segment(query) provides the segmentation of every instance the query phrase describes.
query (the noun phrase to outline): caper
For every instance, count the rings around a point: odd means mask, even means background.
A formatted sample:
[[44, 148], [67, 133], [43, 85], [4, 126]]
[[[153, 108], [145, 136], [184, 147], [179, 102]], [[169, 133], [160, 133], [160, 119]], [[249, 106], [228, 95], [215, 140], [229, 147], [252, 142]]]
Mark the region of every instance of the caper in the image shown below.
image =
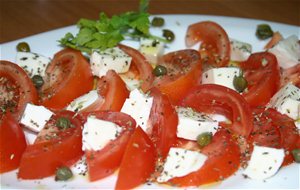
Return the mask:
[[273, 36], [273, 32], [271, 28], [268, 24], [260, 24], [259, 26], [258, 24], [256, 31], [256, 35], [259, 39], [263, 40], [269, 38]]
[[153, 73], [155, 76], [162, 76], [167, 74], [167, 68], [161, 65], [158, 65], [154, 68]]
[[34, 84], [36, 88], [40, 88], [44, 83], [44, 82], [43, 78], [39, 75], [34, 75], [32, 78], [33, 84]]
[[197, 142], [200, 147], [203, 147], [207, 145], [211, 142], [212, 138], [212, 133], [208, 132], [204, 132], [206, 133], [201, 133], [201, 134], [197, 136]]
[[172, 41], [175, 39], [175, 35], [171, 30], [165, 29], [163, 31], [163, 35], [165, 38], [167, 40], [171, 42]]
[[20, 42], [19, 44], [18, 42], [16, 49], [17, 47], [17, 51], [22, 52], [30, 52], [30, 47], [28, 43], [24, 42]]
[[69, 119], [64, 117], [61, 117], [57, 119], [56, 124], [57, 127], [63, 130], [67, 129], [71, 127], [71, 123]]
[[295, 162], [300, 163], [300, 149], [294, 149], [293, 151], [292, 149], [292, 154], [294, 158]]
[[164, 25], [164, 19], [161, 17], [154, 17], [151, 23], [151, 25], [156, 27], [160, 27]]
[[233, 83], [234, 88], [239, 92], [243, 92], [247, 87], [248, 83], [246, 79], [241, 75], [239, 76], [234, 76]]
[[56, 170], [55, 180], [58, 181], [65, 181], [71, 178], [72, 178], [73, 174], [71, 170], [68, 167], [64, 166], [59, 168]]

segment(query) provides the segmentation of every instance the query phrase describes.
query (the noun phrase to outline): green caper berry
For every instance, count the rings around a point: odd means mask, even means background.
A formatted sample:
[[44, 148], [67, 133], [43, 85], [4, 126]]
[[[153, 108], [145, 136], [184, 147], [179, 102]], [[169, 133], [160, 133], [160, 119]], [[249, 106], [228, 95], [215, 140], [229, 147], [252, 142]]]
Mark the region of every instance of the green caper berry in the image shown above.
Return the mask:
[[56, 170], [55, 180], [58, 181], [65, 181], [71, 178], [72, 178], [73, 174], [71, 170], [68, 167], [64, 166], [59, 168]]
[[234, 88], [239, 92], [243, 92], [247, 87], [248, 83], [246, 79], [241, 75], [242, 76], [234, 76], [233, 83]]
[[293, 151], [292, 149], [292, 154], [296, 163], [300, 163], [300, 149], [294, 149]]
[[204, 132], [206, 133], [201, 133], [201, 134], [197, 136], [197, 142], [200, 147], [204, 147], [210, 143], [212, 139], [212, 133], [208, 132]]
[[165, 29], [164, 31], [163, 29], [163, 35], [167, 41], [168, 40], [170, 42], [174, 40], [175, 38], [175, 34], [170, 30]]
[[271, 28], [268, 24], [260, 24], [259, 26], [258, 24], [256, 31], [256, 35], [260, 40], [264, 40], [273, 36], [273, 32]]
[[36, 88], [40, 88], [44, 83], [44, 82], [43, 78], [39, 75], [34, 75], [32, 78], [33, 84], [34, 84]]
[[162, 76], [167, 74], [167, 68], [161, 65], [158, 65], [154, 68], [153, 73], [155, 76]]
[[151, 23], [152, 26], [159, 27], [163, 26], [165, 21], [164, 20], [162, 17], [154, 17]]
[[57, 127], [63, 130], [70, 128], [71, 124], [70, 120], [69, 119], [64, 117], [61, 117], [57, 119], [56, 124]]
[[22, 52], [30, 52], [30, 45], [29, 47], [28, 43], [24, 42], [20, 42], [20, 44], [19, 42], [16, 48], [17, 48], [17, 51]]

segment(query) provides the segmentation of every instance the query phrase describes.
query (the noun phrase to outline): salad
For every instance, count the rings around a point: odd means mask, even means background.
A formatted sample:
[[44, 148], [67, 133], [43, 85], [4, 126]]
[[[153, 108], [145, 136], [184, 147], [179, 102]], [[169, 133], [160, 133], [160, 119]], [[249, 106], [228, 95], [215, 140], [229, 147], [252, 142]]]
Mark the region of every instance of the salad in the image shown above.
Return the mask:
[[[258, 27], [257, 34], [260, 38], [268, 38], [261, 42], [265, 44], [267, 49], [252, 53], [251, 44], [233, 39], [218, 23], [211, 21], [196, 21], [184, 29], [186, 45], [175, 51], [167, 51], [173, 44], [172, 39], [178, 40], [180, 35], [165, 27], [164, 19], [160, 17], [149, 17], [143, 5], [141, 10], [110, 18], [101, 13], [100, 21], [81, 20], [78, 24], [80, 28], [79, 33], [62, 35], [59, 43], [65, 46], [50, 59], [36, 52], [32, 52], [33, 47], [25, 43], [19, 43], [15, 63], [3, 59], [0, 64], [1, 84], [1, 150], [1, 174], [14, 170], [18, 171], [16, 177], [22, 181], [41, 179], [51, 176], [56, 180], [69, 182], [78, 176], [72, 176], [79, 161], [88, 167], [80, 172], [90, 182], [105, 180], [108, 176], [117, 175], [115, 189], [129, 189], [150, 183], [179, 187], [196, 187], [221, 181], [233, 175], [240, 169], [244, 177], [250, 180], [267, 179], [275, 175], [281, 168], [299, 161], [299, 132], [300, 88], [299, 40], [297, 36], [280, 36], [280, 31], [276, 32], [264, 25]], [[136, 48], [123, 44], [136, 40], [140, 43]], [[102, 36], [95, 32], [99, 28], [105, 30], [101, 33], [109, 36]], [[151, 21], [153, 25], [149, 31], [145, 25]], [[150, 34], [152, 29], [161, 34], [156, 36]]]

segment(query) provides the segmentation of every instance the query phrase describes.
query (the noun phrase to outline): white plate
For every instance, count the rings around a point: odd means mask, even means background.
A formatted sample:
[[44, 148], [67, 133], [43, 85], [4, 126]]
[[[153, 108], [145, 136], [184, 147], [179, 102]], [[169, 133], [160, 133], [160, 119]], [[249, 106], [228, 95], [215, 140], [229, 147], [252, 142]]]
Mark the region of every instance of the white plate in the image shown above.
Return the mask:
[[[215, 21], [224, 27], [230, 38], [232, 38], [252, 44], [254, 52], [258, 51], [262, 51], [262, 47], [266, 44], [266, 41], [260, 41], [255, 37], [255, 32], [257, 24], [266, 23], [270, 24], [274, 31], [279, 31], [285, 37], [295, 34], [299, 36], [300, 28], [296, 26], [288, 25], [265, 21], [235, 18], [229, 17], [223, 17], [199, 15], [159, 15], [164, 17], [166, 21], [166, 25], [163, 27], [170, 29], [176, 33], [176, 40], [170, 45], [166, 51], [168, 52], [185, 48], [184, 41], [184, 36], [188, 25], [197, 22], [207, 20]], [[76, 175], [73, 180], [66, 182], [55, 182], [53, 177], [46, 178], [42, 180], [23, 180], [21, 181], [16, 178], [16, 170], [5, 174], [0, 175], [1, 181], [1, 189], [81, 189], [113, 189], [116, 181], [116, 174], [102, 180], [92, 183], [88, 182], [87, 178], [82, 176]], [[234, 189], [247, 189], [245, 188], [266, 189], [268, 188], [273, 189], [299, 189], [299, 171], [300, 169], [299, 164], [294, 164], [283, 168], [272, 178], [265, 180], [256, 180], [244, 179], [239, 171], [234, 175], [220, 183], [213, 185], [203, 187], [203, 188]], [[21, 39], [0, 45], [0, 59], [14, 61], [16, 53], [16, 46], [18, 42], [25, 41], [29, 43], [31, 48], [31, 51], [52, 57], [54, 53], [61, 49], [58, 45], [57, 40], [64, 36], [65, 33], [70, 32], [75, 33], [77, 30], [75, 25], [47, 32]], [[139, 188], [145, 189], [168, 188], [165, 186], [157, 186], [156, 184], [140, 186]], [[125, 44], [130, 45], [137, 48], [139, 43], [126, 41]], [[161, 29], [155, 29], [151, 31], [157, 34], [161, 34]]]

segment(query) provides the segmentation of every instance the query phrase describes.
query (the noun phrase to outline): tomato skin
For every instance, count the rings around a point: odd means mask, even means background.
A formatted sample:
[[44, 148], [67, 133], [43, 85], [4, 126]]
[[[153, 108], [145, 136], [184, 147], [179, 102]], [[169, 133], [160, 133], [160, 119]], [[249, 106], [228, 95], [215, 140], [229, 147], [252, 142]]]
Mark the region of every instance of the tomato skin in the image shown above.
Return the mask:
[[174, 185], [174, 184], [180, 187], [193, 186], [197, 186], [201, 185], [220, 181], [230, 176], [239, 169], [240, 162], [240, 151], [239, 147], [237, 143], [225, 129], [221, 129], [214, 135], [211, 143], [204, 147], [200, 152], [204, 154], [208, 157], [206, 161], [202, 167], [198, 171], [194, 172], [182, 177], [173, 178], [169, 182]]
[[[211, 84], [205, 84], [194, 87], [190, 90], [181, 102], [180, 104], [185, 107], [190, 107], [202, 112], [206, 112], [206, 108], [211, 105], [218, 105], [218, 111], [222, 113], [227, 112], [232, 112], [232, 124], [229, 129], [235, 133], [244, 137], [248, 137], [253, 128], [253, 118], [250, 107], [243, 97], [235, 91], [231, 89], [219, 85]], [[225, 111], [221, 112], [222, 104]], [[226, 115], [231, 115], [230, 113]]]
[[285, 86], [287, 83], [291, 83], [299, 88], [300, 88], [300, 63], [290, 68], [286, 69], [285, 68], [282, 72], [281, 83], [281, 87]]
[[151, 89], [151, 96], [154, 98], [150, 114], [150, 121], [151, 131], [150, 136], [155, 146], [159, 156], [163, 157], [164, 159], [167, 155], [171, 146], [175, 143], [177, 138], [177, 134], [178, 116], [174, 108], [170, 102], [167, 96], [162, 94], [159, 90], [154, 88], [155, 89]]
[[[4, 87], [2, 93], [3, 93], [0, 97], [0, 104], [1, 108], [7, 107], [8, 101], [12, 101], [13, 107], [9, 107], [4, 110], [6, 111], [0, 110], [0, 122], [5, 113], [9, 109], [11, 109], [12, 115], [18, 120], [19, 120], [24, 110], [27, 103], [37, 104], [38, 100], [38, 96], [37, 91], [33, 84], [31, 80], [23, 69], [17, 65], [8, 61], [4, 61], [0, 60], [0, 76], [1, 80], [0, 85]], [[5, 100], [5, 91], [13, 93], [13, 97], [12, 100]], [[14, 85], [13, 87], [10, 85]], [[14, 89], [13, 91], [10, 89]]]
[[47, 76], [46, 74], [45, 83], [41, 89], [41, 104], [49, 109], [58, 110], [62, 109], [68, 105], [71, 101], [80, 96], [92, 90], [93, 84], [93, 78], [89, 63], [87, 61], [83, 55], [79, 51], [71, 49], [64, 49], [55, 54], [54, 58], [48, 66], [46, 70]]
[[151, 87], [151, 85], [154, 79], [154, 77], [152, 73], [152, 67], [148, 61], [146, 59], [143, 54], [142, 54], [137, 50], [128, 46], [127, 46], [120, 44], [117, 46], [124, 51], [127, 54], [132, 57], [132, 64], [135, 64], [136, 67], [139, 72], [140, 80], [142, 80], [141, 89], [144, 91], [142, 92], [147, 92]]
[[89, 175], [89, 181], [95, 181], [104, 178], [110, 175], [120, 166], [122, 158], [126, 148], [126, 146], [132, 134], [133, 134], [136, 123], [134, 119], [128, 115], [120, 112], [102, 111], [97, 112], [83, 113], [83, 115], [86, 119], [89, 116], [95, 116], [96, 118], [116, 123], [118, 125], [124, 129], [118, 138], [110, 142], [102, 149], [98, 151], [86, 151], [85, 153], [87, 160], [88, 169]]
[[201, 46], [199, 51], [204, 53], [200, 55], [209, 55], [207, 56], [203, 56], [209, 63], [217, 67], [227, 66], [229, 62], [230, 58], [230, 43], [229, 38], [225, 30], [218, 24], [214, 22], [210, 21], [199, 22], [191, 25], [187, 28], [186, 39], [185, 37], [187, 47], [190, 47], [194, 45], [198, 42], [201, 42]]
[[1, 161], [0, 169], [0, 173], [4, 173], [15, 169], [19, 167], [21, 157], [26, 148], [27, 145], [24, 133], [21, 127], [13, 116], [8, 112], [3, 118], [3, 120], [0, 126], [0, 163]]
[[[46, 130], [52, 129], [58, 131], [55, 136], [57, 138], [52, 138], [48, 139], [47, 136], [39, 136], [36, 140], [34, 144], [28, 145], [21, 159], [20, 167], [19, 169], [18, 178], [23, 179], [39, 179], [53, 175], [57, 169], [62, 166], [70, 166], [76, 162], [83, 154], [82, 149], [82, 120], [79, 116], [72, 112], [68, 111], [62, 111], [53, 116], [47, 123], [45, 129]], [[70, 120], [74, 127], [69, 128], [62, 131], [55, 127], [55, 121], [60, 117], [65, 117]], [[51, 135], [51, 132], [47, 133], [45, 134]]]
[[[278, 90], [280, 82], [280, 73], [279, 68], [276, 57], [272, 54], [267, 52], [261, 52], [259, 53], [255, 53], [250, 56], [247, 61], [241, 63], [240, 65], [243, 70], [245, 74], [245, 77], [248, 82], [248, 92], [243, 93], [243, 95], [246, 100], [251, 106], [255, 107], [259, 106], [263, 106], [267, 104], [271, 98]], [[263, 62], [267, 62], [266, 63], [265, 67]]]
[[132, 189], [143, 183], [145, 183], [154, 171], [155, 169], [155, 163], [157, 155], [156, 154], [155, 148], [152, 142], [146, 133], [138, 126], [133, 134], [126, 147], [126, 151], [125, 152], [121, 163], [117, 181], [115, 189]]
[[200, 59], [200, 54], [195, 50], [188, 49], [190, 50], [181, 50], [169, 53], [163, 56], [159, 62], [159, 65], [165, 66], [167, 69], [167, 75], [156, 77], [154, 83], [153, 81], [153, 86], [157, 88], [164, 94], [168, 96], [172, 103], [176, 105], [179, 101], [191, 87], [201, 83], [202, 65]]

